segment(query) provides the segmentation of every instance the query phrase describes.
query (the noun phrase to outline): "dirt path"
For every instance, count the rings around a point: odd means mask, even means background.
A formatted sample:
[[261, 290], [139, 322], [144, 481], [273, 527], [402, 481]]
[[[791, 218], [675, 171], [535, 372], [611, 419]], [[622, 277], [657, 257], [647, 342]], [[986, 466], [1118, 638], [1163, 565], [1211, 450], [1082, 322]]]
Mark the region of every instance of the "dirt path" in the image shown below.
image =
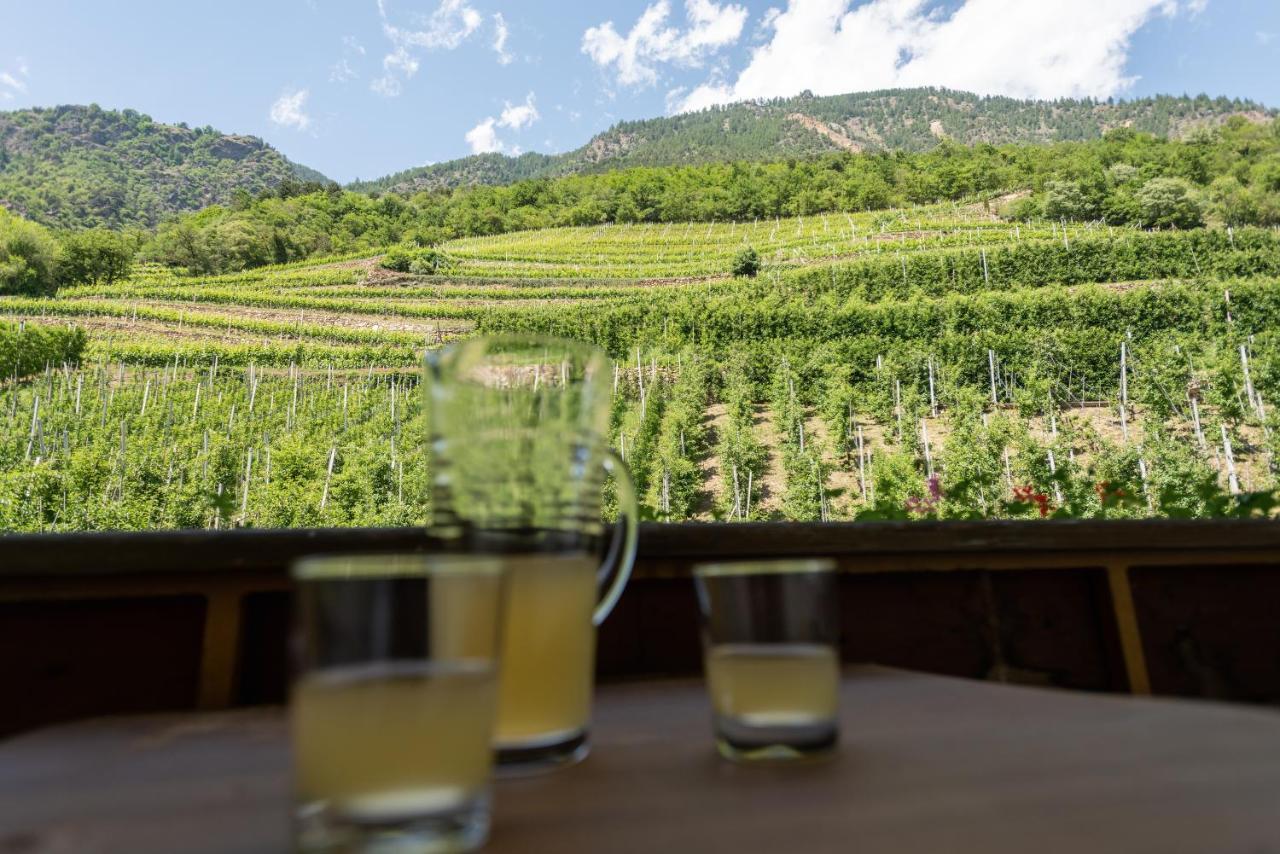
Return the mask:
[[828, 424], [814, 411], [807, 414], [805, 421], [805, 431], [810, 440], [817, 442], [823, 451], [823, 458], [831, 467], [831, 472], [827, 480], [827, 487], [830, 497], [829, 504], [832, 511], [837, 513], [837, 506], [842, 508], [856, 497], [861, 499], [860, 484], [857, 472], [857, 461], [851, 458], [847, 461], [844, 456], [836, 452], [831, 436]]
[[698, 464], [701, 474], [703, 484], [694, 518], [698, 521], [713, 521], [715, 505], [723, 488], [723, 474], [719, 456], [717, 452], [721, 432], [728, 421], [727, 407], [722, 403], [716, 403], [707, 408], [703, 418], [705, 437], [708, 453]]
[[192, 314], [248, 318], [288, 323], [314, 324], [349, 329], [362, 329], [372, 331], [409, 332], [432, 336], [438, 329], [443, 335], [456, 335], [470, 330], [474, 324], [464, 320], [417, 318], [392, 314], [380, 315], [344, 313], [313, 309], [283, 309], [223, 304], [147, 300], [144, 305]]
[[767, 450], [765, 471], [755, 478], [755, 483], [760, 486], [759, 496], [753, 510], [759, 509], [759, 516], [770, 517], [780, 514], [786, 486], [786, 479], [780, 447], [781, 440], [776, 428], [772, 412], [766, 405], [757, 404], [753, 417], [753, 428], [756, 436]]

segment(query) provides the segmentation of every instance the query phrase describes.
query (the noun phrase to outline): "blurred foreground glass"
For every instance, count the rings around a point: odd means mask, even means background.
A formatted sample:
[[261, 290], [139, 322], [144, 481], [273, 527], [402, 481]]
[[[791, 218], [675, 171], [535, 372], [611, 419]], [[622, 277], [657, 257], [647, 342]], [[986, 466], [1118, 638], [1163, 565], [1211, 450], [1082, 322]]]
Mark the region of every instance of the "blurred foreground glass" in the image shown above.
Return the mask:
[[[427, 356], [424, 382], [432, 480], [432, 532], [450, 550], [504, 555], [510, 571], [496, 744], [499, 763], [506, 769], [540, 769], [575, 761], [587, 753], [596, 626], [606, 618], [623, 591], [634, 561], [638, 512], [628, 468], [606, 444], [615, 375], [612, 363], [600, 349], [577, 342], [538, 337], [500, 336], [469, 339]], [[611, 529], [602, 520], [606, 473], [612, 473], [618, 524]]]
[[791, 560], [709, 564], [695, 566], [694, 576], [701, 617], [706, 677], [713, 710], [713, 725], [718, 748], [723, 757], [739, 761], [801, 758], [830, 752], [837, 745], [839, 675], [837, 594], [832, 562], [815, 560]]
[[296, 563], [295, 679], [290, 700], [296, 779], [295, 848], [307, 852], [406, 851], [468, 851], [482, 844], [488, 835], [493, 728], [496, 712], [498, 658], [505, 582], [502, 562], [496, 558], [458, 555], [397, 556], [315, 557]]

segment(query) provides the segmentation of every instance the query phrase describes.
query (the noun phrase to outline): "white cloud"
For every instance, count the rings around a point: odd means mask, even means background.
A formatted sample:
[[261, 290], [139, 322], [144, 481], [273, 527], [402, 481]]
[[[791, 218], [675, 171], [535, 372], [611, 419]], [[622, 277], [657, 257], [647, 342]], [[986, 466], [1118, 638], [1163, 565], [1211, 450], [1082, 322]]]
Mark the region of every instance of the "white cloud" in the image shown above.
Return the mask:
[[540, 119], [540, 115], [535, 105], [535, 94], [531, 92], [527, 95], [525, 103], [517, 106], [507, 102], [498, 122], [499, 126], [515, 129], [521, 129], [530, 125]]
[[[507, 101], [499, 117], [487, 117], [466, 133], [464, 138], [469, 145], [473, 154], [506, 151], [506, 145], [498, 134], [499, 127], [518, 131], [528, 127], [537, 122], [541, 117], [535, 105], [535, 93], [529, 92], [524, 103], [515, 105]], [[510, 152], [515, 155], [519, 155], [523, 149], [517, 145]]]
[[362, 44], [353, 36], [344, 36], [342, 40], [343, 44], [343, 57], [336, 63], [330, 66], [329, 82], [344, 83], [359, 77], [359, 73], [351, 64], [351, 59], [365, 56], [366, 50]]
[[497, 121], [494, 117], [488, 117], [482, 121], [465, 134], [465, 140], [470, 147], [472, 153], [476, 154], [502, 151], [504, 147], [503, 143], [498, 137], [495, 126]]
[[309, 91], [305, 89], [295, 91], [286, 89], [282, 95], [272, 104], [269, 116], [271, 121], [278, 126], [292, 128], [299, 131], [304, 130], [311, 125], [311, 117], [305, 113], [305, 105], [309, 95]]
[[416, 15], [408, 28], [392, 24], [388, 14], [386, 0], [376, 0], [384, 34], [392, 45], [392, 50], [383, 57], [384, 75], [371, 83], [372, 90], [389, 98], [400, 94], [404, 81], [414, 76], [420, 67], [414, 49], [433, 50], [453, 50], [460, 46], [482, 23], [482, 15], [464, 0], [442, 0], [430, 15]]
[[0, 101], [6, 101], [13, 100], [17, 95], [25, 93], [27, 89], [26, 79], [29, 75], [29, 68], [24, 58], [18, 57], [15, 61], [15, 68], [13, 72], [0, 68]]
[[1027, 98], [1108, 97], [1127, 89], [1135, 80], [1124, 72], [1132, 35], [1156, 15], [1199, 14], [1209, 0], [1036, 0], [965, 0], [948, 15], [927, 0], [789, 0], [785, 11], [765, 16], [771, 32], [732, 83], [711, 80], [682, 96], [678, 92], [669, 107], [674, 112], [700, 109], [713, 104], [757, 98], [792, 96], [806, 89], [820, 95], [905, 86], [935, 85], [981, 93]]
[[514, 60], [514, 56], [505, 48], [509, 37], [509, 30], [502, 13], [498, 12], [492, 15], [495, 32], [492, 48], [498, 55], [497, 61], [501, 65], [508, 65]]
[[330, 71], [329, 78], [330, 82], [335, 82], [340, 83], [347, 82], [358, 77], [358, 73], [350, 64], [347, 59], [344, 58], [330, 67]]
[[670, 0], [658, 0], [645, 10], [625, 37], [619, 34], [612, 21], [587, 29], [583, 36], [581, 48], [601, 68], [615, 67], [619, 84], [632, 86], [651, 85], [658, 80], [657, 65], [667, 63], [688, 67], [698, 67], [705, 57], [739, 40], [748, 16], [748, 10], [742, 5], [716, 3], [712, 0], [684, 0], [687, 26], [683, 29], [666, 25], [671, 13]]
[[1256, 32], [1256, 37], [1259, 44], [1263, 46], [1269, 46], [1277, 37], [1277, 33], [1260, 30]]

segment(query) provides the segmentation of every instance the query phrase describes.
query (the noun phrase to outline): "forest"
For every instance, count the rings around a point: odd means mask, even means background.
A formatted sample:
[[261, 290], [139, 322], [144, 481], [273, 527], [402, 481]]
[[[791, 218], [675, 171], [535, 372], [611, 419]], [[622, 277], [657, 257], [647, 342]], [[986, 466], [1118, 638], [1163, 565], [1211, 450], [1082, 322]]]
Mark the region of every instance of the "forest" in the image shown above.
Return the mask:
[[[230, 205], [217, 205], [165, 222], [152, 233], [134, 233], [139, 258], [198, 273], [224, 273], [318, 257], [376, 252], [398, 243], [430, 247], [451, 239], [551, 227], [621, 223], [742, 222], [775, 217], [876, 210], [946, 201], [975, 200], [1009, 221], [1043, 219], [1155, 228], [1192, 228], [1211, 222], [1232, 226], [1280, 224], [1280, 119], [1258, 124], [1238, 118], [1182, 141], [1170, 141], [1127, 129], [1114, 130], [1098, 141], [1047, 145], [944, 145], [922, 153], [830, 154], [807, 160], [633, 169], [613, 173], [521, 181], [506, 187], [480, 186], [450, 191], [370, 195], [291, 180], [255, 196], [241, 190]], [[19, 226], [0, 219], [0, 293], [48, 292], [58, 281], [51, 268], [38, 288], [12, 270], [21, 251], [5, 235]], [[40, 226], [22, 225], [25, 232], [40, 232]]]

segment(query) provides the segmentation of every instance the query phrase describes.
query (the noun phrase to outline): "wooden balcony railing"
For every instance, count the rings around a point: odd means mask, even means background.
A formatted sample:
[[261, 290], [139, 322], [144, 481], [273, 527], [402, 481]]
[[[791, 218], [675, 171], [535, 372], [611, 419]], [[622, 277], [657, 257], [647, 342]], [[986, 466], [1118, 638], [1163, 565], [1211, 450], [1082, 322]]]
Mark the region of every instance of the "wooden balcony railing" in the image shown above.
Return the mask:
[[[691, 564], [709, 559], [799, 555], [829, 556], [839, 562], [844, 658], [938, 673], [1093, 690], [1192, 696], [1263, 702], [1280, 697], [1280, 523], [1259, 521], [1020, 522], [841, 524], [645, 525], [633, 584], [599, 636], [597, 669], [602, 680], [694, 673], [700, 666], [695, 604], [687, 574]], [[0, 536], [0, 684], [8, 701], [0, 705], [0, 735], [61, 720], [104, 714], [246, 705], [282, 701], [287, 678], [288, 564], [300, 555], [328, 552], [415, 551], [432, 547], [422, 531], [359, 529]]]

